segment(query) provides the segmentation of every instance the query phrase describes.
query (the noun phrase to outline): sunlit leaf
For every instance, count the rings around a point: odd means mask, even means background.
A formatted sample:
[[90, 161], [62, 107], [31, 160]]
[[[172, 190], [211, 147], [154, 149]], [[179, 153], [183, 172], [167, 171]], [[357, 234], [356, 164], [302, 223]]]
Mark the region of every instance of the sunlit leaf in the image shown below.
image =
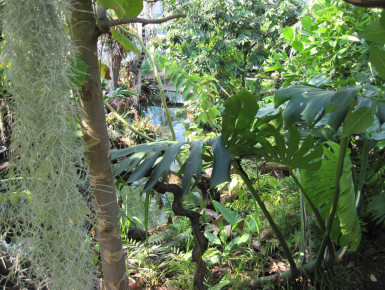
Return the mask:
[[143, 8], [143, 0], [98, 0], [99, 3], [102, 4], [103, 8], [108, 9], [114, 9], [119, 19], [127, 18], [131, 18], [135, 17], [139, 15]]
[[303, 43], [300, 41], [296, 40], [292, 42], [292, 47], [299, 52], [301, 52], [304, 48]]
[[310, 32], [312, 30], [312, 26], [313, 22], [312, 18], [308, 16], [305, 16], [301, 18], [301, 23], [303, 28], [308, 31]]
[[124, 47], [126, 51], [131, 51], [135, 53], [139, 56], [141, 55], [140, 51], [139, 50], [136, 46], [128, 37], [116, 30], [112, 30], [111, 33], [113, 38], [117, 41]]
[[289, 27], [285, 27], [283, 30], [283, 34], [284, 38], [290, 41], [293, 41], [294, 39], [294, 32], [293, 28]]
[[231, 210], [227, 208], [219, 202], [213, 200], [213, 203], [217, 211], [221, 213], [225, 219], [229, 224], [234, 225], [239, 221], [242, 219], [240, 215], [238, 213]]
[[99, 60], [99, 66], [100, 74], [103, 78], [107, 80], [111, 80], [110, 71], [109, 67], [108, 66], [104, 64]]

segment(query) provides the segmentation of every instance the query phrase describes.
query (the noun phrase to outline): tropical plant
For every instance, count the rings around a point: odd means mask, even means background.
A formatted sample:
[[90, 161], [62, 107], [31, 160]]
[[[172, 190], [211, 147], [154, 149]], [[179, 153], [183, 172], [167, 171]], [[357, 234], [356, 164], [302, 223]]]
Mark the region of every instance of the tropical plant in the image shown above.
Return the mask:
[[[293, 278], [303, 272], [313, 272], [316, 268], [337, 262], [341, 254], [345, 252], [349, 245], [351, 250], [356, 249], [360, 240], [360, 228], [356, 210], [356, 199], [358, 187], [354, 187], [351, 164], [347, 147], [349, 136], [364, 132], [373, 122], [372, 108], [362, 106], [362, 102], [357, 102], [357, 89], [349, 88], [336, 92], [301, 86], [292, 86], [278, 91], [275, 97], [276, 105], [291, 99], [282, 116], [274, 110], [270, 110], [271, 114], [259, 113], [257, 101], [253, 95], [243, 90], [224, 102], [225, 109], [222, 115], [222, 136], [204, 143], [195, 141], [191, 143], [191, 152], [186, 164], [181, 191], [185, 194], [189, 192], [194, 175], [199, 179], [202, 162], [202, 148], [210, 144], [213, 152], [213, 169], [211, 187], [230, 180], [230, 163], [235, 167], [268, 220], [290, 264], [290, 270], [282, 274], [281, 278]], [[286, 168], [300, 188], [308, 210], [315, 215], [318, 225], [323, 233], [323, 239], [316, 259], [311, 263], [305, 255], [303, 244], [301, 248], [300, 263], [296, 264], [281, 232], [243, 169], [241, 159], [254, 158], [280, 164]], [[143, 145], [113, 152], [111, 158], [116, 159], [126, 156], [121, 163], [120, 171], [132, 172], [129, 181], [134, 181], [146, 176], [150, 176], [144, 190], [149, 190], [157, 184], [161, 176], [166, 176], [170, 165], [177, 155], [182, 146], [186, 146], [186, 142], [164, 142]], [[312, 136], [308, 134], [301, 143], [301, 135], [295, 125], [307, 105], [314, 104], [303, 97], [315, 92], [320, 99], [317, 104], [321, 104], [307, 115], [306, 120], [310, 127], [316, 118], [322, 119], [328, 109], [325, 123], [336, 133], [342, 125], [340, 144], [330, 141], [322, 145], [316, 145]], [[300, 98], [303, 104], [299, 111], [295, 98]], [[295, 173], [295, 169], [301, 169], [301, 183]], [[288, 131], [284, 136], [281, 132], [283, 121]], [[333, 243], [340, 246], [341, 250], [336, 254]], [[222, 243], [218, 239], [209, 235], [211, 241]], [[305, 239], [305, 232], [302, 225], [302, 243]], [[235, 221], [227, 214], [230, 223]], [[328, 250], [326, 258], [324, 257], [326, 246]], [[222, 213], [227, 211], [221, 209]], [[325, 158], [321, 158], [324, 153]]]

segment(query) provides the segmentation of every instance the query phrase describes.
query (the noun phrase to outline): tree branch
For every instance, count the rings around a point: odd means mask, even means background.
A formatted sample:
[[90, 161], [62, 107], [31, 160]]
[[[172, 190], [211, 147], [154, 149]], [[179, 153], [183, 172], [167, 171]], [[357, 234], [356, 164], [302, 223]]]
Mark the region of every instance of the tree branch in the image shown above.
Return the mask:
[[383, 0], [344, 0], [344, 1], [356, 6], [371, 8], [385, 8], [385, 1]]
[[187, 15], [183, 13], [179, 13], [179, 14], [172, 15], [164, 18], [158, 19], [148, 19], [140, 18], [134, 17], [136, 18], [130, 18], [114, 20], [110, 20], [108, 24], [108, 27], [110, 27], [118, 25], [133, 23], [152, 24], [158, 24], [162, 23], [178, 18], [185, 18]]

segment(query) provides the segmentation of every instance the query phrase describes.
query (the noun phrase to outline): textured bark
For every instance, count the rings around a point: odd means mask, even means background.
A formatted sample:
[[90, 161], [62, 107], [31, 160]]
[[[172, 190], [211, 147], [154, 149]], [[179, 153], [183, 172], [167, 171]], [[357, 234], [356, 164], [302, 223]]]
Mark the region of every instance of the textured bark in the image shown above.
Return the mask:
[[102, 90], [99, 73], [97, 54], [97, 40], [100, 32], [96, 24], [91, 0], [73, 0], [72, 3], [70, 25], [73, 42], [76, 47], [79, 57], [88, 65], [88, 69], [86, 78], [81, 89], [79, 100], [84, 113], [80, 119], [84, 129], [84, 134], [83, 138], [88, 148], [85, 158], [88, 164], [91, 176], [91, 187], [97, 204], [96, 208], [98, 212], [97, 219], [97, 236], [99, 243], [102, 262], [102, 267], [105, 289], [128, 289], [128, 282], [126, 274], [124, 253], [122, 247], [120, 232], [119, 209], [117, 202], [110, 159], [110, 151], [104, 109]]
[[121, 62], [123, 58], [124, 53], [124, 49], [122, 45], [115, 41], [114, 40], [112, 46], [110, 50], [109, 49], [110, 57], [110, 64], [111, 78], [112, 78], [110, 82], [110, 92], [114, 91], [118, 88], [119, 75], [121, 67]]

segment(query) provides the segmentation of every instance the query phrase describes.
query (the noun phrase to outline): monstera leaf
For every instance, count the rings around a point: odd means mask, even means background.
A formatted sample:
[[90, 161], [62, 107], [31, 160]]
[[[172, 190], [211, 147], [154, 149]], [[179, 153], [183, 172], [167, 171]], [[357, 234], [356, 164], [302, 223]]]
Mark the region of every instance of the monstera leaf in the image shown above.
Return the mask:
[[[148, 143], [117, 150], [111, 150], [111, 161], [118, 160], [114, 166], [115, 176], [130, 174], [126, 182], [131, 183], [148, 176], [149, 178], [144, 187], [144, 191], [151, 190], [156, 184], [160, 180], [168, 175], [171, 165], [175, 160], [183, 145], [187, 145], [187, 142], [168, 141]], [[230, 180], [230, 167], [231, 159], [230, 154], [223, 143], [220, 136], [207, 142], [212, 145], [214, 163], [213, 164], [213, 171], [210, 185], [213, 187]], [[202, 167], [202, 150], [204, 143], [203, 139], [200, 141], [193, 141], [190, 148], [190, 153], [185, 165], [183, 167], [185, 168], [182, 183], [182, 191], [185, 195], [190, 191], [192, 178], [196, 175], [196, 182], [200, 179]]]
[[240, 92], [226, 100], [224, 104], [225, 109], [222, 115], [223, 119], [222, 124], [222, 138], [225, 145], [232, 154], [239, 155], [246, 155], [252, 153], [255, 145], [255, 133], [252, 131], [255, 118], [258, 111], [258, 104], [255, 96], [247, 91], [240, 91]]
[[[344, 167], [342, 175], [340, 179], [340, 190], [337, 210], [332, 229], [331, 236], [334, 242], [342, 246], [350, 246], [351, 251], [357, 249], [361, 237], [361, 233], [359, 221], [356, 209], [356, 200], [352, 175], [352, 166], [348, 153], [344, 161]], [[310, 170], [301, 170], [301, 182], [305, 190], [314, 204], [319, 210], [321, 217], [325, 220], [329, 217], [331, 210], [333, 195], [334, 195], [337, 166], [340, 149], [338, 144], [331, 142], [326, 142], [328, 146], [324, 148], [324, 157], [319, 159], [322, 163], [320, 169], [316, 171]], [[310, 206], [307, 205], [309, 212], [312, 213]]]
[[[301, 144], [301, 138], [298, 130], [295, 126], [291, 126], [288, 131], [289, 134], [287, 138], [289, 140], [286, 142], [283, 134], [281, 134], [280, 130], [271, 125], [267, 125], [261, 130], [261, 134], [255, 137], [261, 146], [256, 151], [256, 155], [263, 158], [264, 160], [281, 164], [287, 166], [290, 170], [298, 168], [304, 169], [317, 170], [321, 164], [319, 160], [315, 161], [322, 156], [323, 151], [322, 146], [315, 147], [312, 135], [308, 135]], [[274, 145], [271, 144], [269, 136], [274, 137]], [[262, 133], [268, 136], [267, 138], [261, 135]]]
[[309, 127], [313, 127], [325, 114], [329, 105], [331, 105], [330, 114], [327, 123], [334, 131], [337, 131], [344, 119], [352, 102], [353, 101], [359, 89], [348, 87], [338, 91], [327, 90], [301, 85], [291, 85], [278, 90], [275, 94], [275, 105], [278, 106], [289, 100], [283, 113], [284, 120], [287, 128], [292, 125], [303, 117], [307, 123]]

